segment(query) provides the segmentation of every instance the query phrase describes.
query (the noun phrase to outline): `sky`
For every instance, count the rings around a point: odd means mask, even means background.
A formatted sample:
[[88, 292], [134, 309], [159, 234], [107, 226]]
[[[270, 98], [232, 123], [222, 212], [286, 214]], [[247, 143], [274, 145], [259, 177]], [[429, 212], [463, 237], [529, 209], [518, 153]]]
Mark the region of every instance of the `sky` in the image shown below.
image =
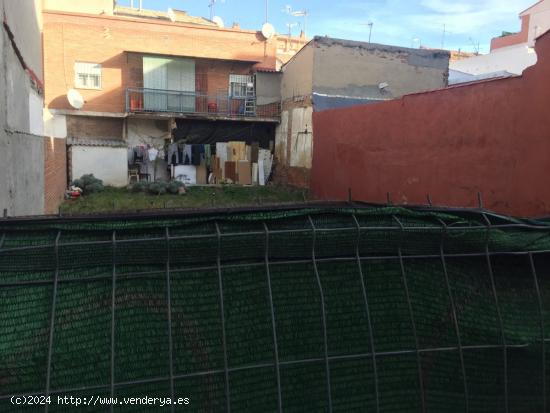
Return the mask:
[[[410, 47], [422, 46], [467, 51], [489, 52], [490, 40], [505, 31], [515, 32], [520, 30], [519, 13], [536, 2], [535, 0], [320, 0], [268, 0], [268, 19], [275, 27], [278, 33], [288, 34], [290, 26], [291, 34], [296, 35], [305, 27], [307, 38], [317, 35], [364, 41], [369, 41], [369, 23], [373, 22], [371, 42]], [[260, 29], [265, 20], [265, 0], [215, 0], [215, 14], [221, 17], [227, 27], [237, 21], [243, 29]], [[175, 9], [184, 10], [190, 14], [209, 18], [210, 14], [209, 4], [211, 0], [143, 0], [143, 8], [158, 10], [166, 10], [170, 7]], [[308, 12], [307, 23], [303, 17], [292, 16], [289, 11], [304, 11]], [[131, 0], [117, 0], [119, 5], [129, 5]], [[133, 2], [137, 6], [138, 0]]]

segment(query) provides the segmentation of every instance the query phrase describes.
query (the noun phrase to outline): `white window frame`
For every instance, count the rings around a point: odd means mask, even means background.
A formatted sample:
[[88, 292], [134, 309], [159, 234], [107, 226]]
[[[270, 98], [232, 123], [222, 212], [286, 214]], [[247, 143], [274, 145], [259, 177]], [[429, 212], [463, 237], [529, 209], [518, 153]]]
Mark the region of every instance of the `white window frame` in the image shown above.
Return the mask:
[[[75, 88], [80, 89], [89, 89], [98, 90], [102, 89], [102, 68], [101, 64], [97, 63], [87, 62], [82, 62], [76, 61], [74, 65], [75, 78], [74, 82]], [[97, 84], [94, 84], [93, 78], [97, 78]]]
[[229, 94], [230, 98], [237, 99], [246, 99], [246, 90], [249, 83], [253, 83], [253, 77], [249, 75], [241, 75], [229, 74]]

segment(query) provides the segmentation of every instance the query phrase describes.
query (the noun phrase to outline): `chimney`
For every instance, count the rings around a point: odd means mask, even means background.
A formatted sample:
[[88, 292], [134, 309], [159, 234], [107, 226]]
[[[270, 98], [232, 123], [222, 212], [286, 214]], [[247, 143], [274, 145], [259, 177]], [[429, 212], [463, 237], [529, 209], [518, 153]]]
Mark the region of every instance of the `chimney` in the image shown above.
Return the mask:
[[233, 29], [240, 30], [240, 24], [235, 22], [234, 22], [231, 28]]

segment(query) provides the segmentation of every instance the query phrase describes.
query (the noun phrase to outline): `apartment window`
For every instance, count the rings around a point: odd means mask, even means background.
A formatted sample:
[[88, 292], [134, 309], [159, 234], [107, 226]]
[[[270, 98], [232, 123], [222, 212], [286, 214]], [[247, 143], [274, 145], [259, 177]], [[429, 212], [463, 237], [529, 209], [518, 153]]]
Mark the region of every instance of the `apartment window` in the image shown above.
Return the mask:
[[75, 87], [83, 89], [101, 89], [101, 65], [96, 63], [75, 62]]
[[229, 94], [231, 98], [245, 98], [246, 94], [247, 84], [253, 84], [252, 76], [244, 75], [237, 75], [231, 74], [229, 80]]

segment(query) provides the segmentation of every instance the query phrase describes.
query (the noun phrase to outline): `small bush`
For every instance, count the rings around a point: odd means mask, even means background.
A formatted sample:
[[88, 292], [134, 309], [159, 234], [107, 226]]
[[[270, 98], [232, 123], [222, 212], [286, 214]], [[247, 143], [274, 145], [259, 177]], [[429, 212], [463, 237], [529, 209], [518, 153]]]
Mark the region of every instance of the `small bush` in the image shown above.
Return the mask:
[[164, 182], [153, 182], [149, 184], [147, 188], [147, 192], [154, 195], [161, 195], [166, 193], [168, 184]]
[[93, 174], [86, 174], [72, 182], [71, 185], [81, 188], [84, 196], [90, 194], [104, 191], [103, 181], [99, 179], [95, 178]]
[[129, 188], [131, 192], [139, 193], [140, 192], [147, 192], [148, 188], [150, 183], [147, 181], [139, 181], [134, 184]]
[[185, 186], [182, 182], [178, 181], [172, 181], [168, 183], [167, 188], [166, 188], [169, 193], [174, 194], [178, 194], [179, 192], [179, 188], [181, 188]]

